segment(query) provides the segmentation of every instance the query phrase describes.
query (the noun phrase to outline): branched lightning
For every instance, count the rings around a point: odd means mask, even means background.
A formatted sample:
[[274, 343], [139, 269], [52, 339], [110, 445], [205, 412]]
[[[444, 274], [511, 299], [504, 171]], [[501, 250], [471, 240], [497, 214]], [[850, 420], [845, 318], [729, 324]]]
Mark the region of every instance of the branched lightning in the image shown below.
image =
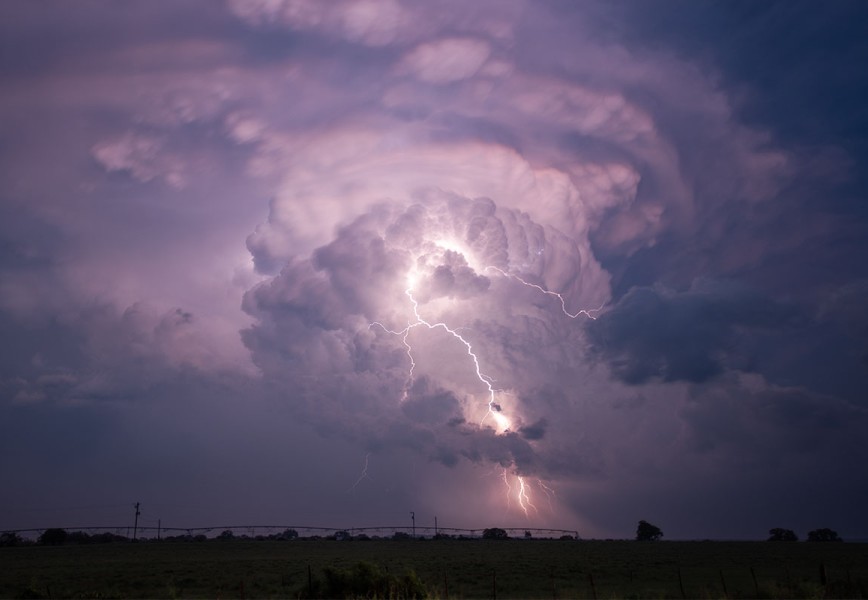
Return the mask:
[[[498, 392], [493, 385], [494, 379], [483, 373], [479, 358], [470, 342], [458, 331], [463, 328], [454, 328], [442, 321], [430, 322], [421, 315], [419, 303], [414, 296], [413, 289], [417, 279], [417, 274], [414, 268], [407, 276], [407, 286], [404, 291], [412, 308], [413, 320], [408, 322], [407, 326], [399, 330], [390, 329], [380, 322], [372, 322], [369, 327], [377, 326], [385, 332], [400, 338], [406, 350], [410, 365], [401, 396], [401, 402], [407, 400], [413, 381], [416, 363], [409, 338], [411, 331], [419, 327], [424, 327], [429, 330], [441, 329], [463, 345], [473, 364], [476, 377], [488, 393], [487, 410], [480, 422], [481, 426], [490, 415], [502, 432], [508, 431], [512, 425], [509, 420], [503, 413], [495, 398]], [[511, 506], [513, 498], [526, 516], [530, 517], [530, 511], [539, 512], [531, 499], [530, 484], [526, 482], [523, 476], [508, 472], [507, 468], [503, 467], [500, 473], [506, 489], [507, 507]], [[513, 279], [525, 286], [533, 288], [546, 295], [557, 297], [560, 302], [563, 314], [571, 319], [575, 319], [581, 316], [596, 320], [595, 314], [603, 309], [603, 305], [595, 309], [582, 309], [572, 314], [567, 308], [564, 296], [494, 266], [489, 266], [482, 269], [494, 271], [505, 277]], [[554, 490], [538, 479], [537, 484], [545, 495], [552, 511], [552, 498], [555, 494]], [[368, 456], [366, 456], [364, 468], [361, 475], [351, 489], [355, 488], [367, 476]], [[512, 476], [518, 485], [513, 486], [510, 480]]]
[[566, 302], [562, 294], [548, 290], [539, 285], [531, 283], [516, 275], [505, 271], [497, 267], [489, 266], [485, 270], [492, 270], [497, 272], [506, 277], [514, 279], [518, 281], [525, 286], [534, 288], [546, 295], [554, 296], [559, 299], [563, 313], [569, 318], [574, 319], [582, 315], [594, 320], [597, 318], [592, 314], [601, 311], [605, 303], [600, 305], [600, 307], [595, 309], [581, 309], [575, 313], [567, 311]]
[[503, 482], [506, 487], [507, 508], [509, 508], [511, 504], [512, 495], [512, 491], [510, 481], [509, 483], [508, 473], [506, 468], [502, 468], [502, 472], [501, 473]]
[[555, 490], [549, 486], [544, 483], [541, 479], [537, 479], [537, 483], [538, 485], [545, 495], [549, 505], [549, 509], [554, 513], [554, 509], [552, 503], [552, 496], [556, 496]]
[[516, 495], [520, 506], [526, 516], [529, 516], [528, 508], [532, 509], [537, 513], [537, 508], [531, 501], [528, 488], [523, 477], [521, 476], [516, 476], [519, 484], [519, 489]]
[[347, 493], [354, 492], [357, 486], [365, 479], [370, 479], [368, 472], [370, 453], [367, 453], [365, 456], [363, 469], [360, 475], [353, 485], [347, 491]]
[[514, 476], [518, 485], [517, 490], [513, 493], [513, 486], [510, 482], [510, 474], [506, 467], [501, 467], [501, 477], [506, 488], [507, 509], [511, 506], [512, 500], [514, 498], [526, 517], [530, 517], [530, 510], [538, 512], [530, 497], [529, 485], [525, 482], [524, 477], [517, 475]]
[[486, 387], [488, 398], [488, 409], [480, 424], [484, 422], [489, 415], [493, 416], [500, 426], [507, 430], [509, 424], [507, 419], [501, 413], [501, 409], [495, 401], [496, 391], [492, 384], [493, 380], [482, 372], [479, 359], [473, 349], [472, 344], [459, 333], [457, 328], [453, 328], [442, 322], [429, 322], [421, 316], [418, 302], [413, 295], [412, 286], [405, 288], [405, 294], [411, 303], [415, 320], [402, 330], [396, 331], [388, 328], [380, 322], [373, 322], [370, 326], [378, 326], [388, 333], [401, 337], [410, 361], [410, 367], [407, 380], [402, 391], [402, 401], [407, 399], [416, 364], [412, 351], [412, 347], [408, 341], [409, 333], [415, 328], [423, 326], [430, 330], [441, 329], [445, 331], [464, 346], [467, 354], [472, 360], [476, 377]]

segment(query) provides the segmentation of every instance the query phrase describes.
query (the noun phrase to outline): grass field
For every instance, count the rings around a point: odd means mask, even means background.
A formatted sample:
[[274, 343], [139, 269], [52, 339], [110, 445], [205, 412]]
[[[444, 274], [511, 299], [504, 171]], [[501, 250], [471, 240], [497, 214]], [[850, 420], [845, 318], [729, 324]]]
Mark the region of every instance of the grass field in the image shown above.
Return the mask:
[[[0, 548], [0, 598], [279, 598], [308, 596], [308, 567], [315, 582], [329, 566], [349, 570], [361, 561], [373, 563], [393, 576], [415, 571], [430, 598], [749, 598], [756, 597], [797, 598], [868, 597], [868, 544], [832, 543], [570, 541], [551, 540], [501, 540], [243, 541], [117, 543], [76, 546], [28, 546]], [[379, 590], [378, 597], [388, 597], [389, 590]]]

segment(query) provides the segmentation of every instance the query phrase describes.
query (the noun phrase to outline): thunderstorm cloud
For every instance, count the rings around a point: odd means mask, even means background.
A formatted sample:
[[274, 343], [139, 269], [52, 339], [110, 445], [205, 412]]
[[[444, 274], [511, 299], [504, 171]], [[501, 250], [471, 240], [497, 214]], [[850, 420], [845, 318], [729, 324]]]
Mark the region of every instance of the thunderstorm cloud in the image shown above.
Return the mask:
[[868, 536], [868, 522], [858, 502], [868, 491], [866, 475], [851, 469], [868, 459], [862, 438], [868, 426], [868, 299], [867, 124], [862, 104], [868, 46], [857, 27], [868, 11], [861, 4], [628, 2], [334, 0], [194, 0], [126, 5], [90, 0], [73, 5], [9, 1], [0, 6], [0, 115], [0, 419], [9, 426], [0, 441], [0, 472], [9, 491], [0, 501], [0, 529], [119, 522], [137, 500], [150, 512], [143, 517], [189, 527], [234, 521], [391, 525], [410, 511], [459, 526], [560, 526], [590, 536], [630, 536], [639, 518], [649, 518], [673, 538], [760, 537], [780, 523], [801, 531], [829, 525], [849, 538]]

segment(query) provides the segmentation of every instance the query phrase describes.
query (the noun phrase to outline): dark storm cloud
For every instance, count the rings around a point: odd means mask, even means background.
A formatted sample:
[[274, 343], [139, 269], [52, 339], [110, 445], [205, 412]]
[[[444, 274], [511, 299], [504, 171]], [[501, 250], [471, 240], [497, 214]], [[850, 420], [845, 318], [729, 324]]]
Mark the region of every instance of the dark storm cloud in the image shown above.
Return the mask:
[[540, 440], [544, 438], [546, 430], [548, 424], [546, 419], [540, 419], [540, 420], [528, 425], [523, 426], [519, 428], [518, 433], [527, 440]]
[[697, 279], [689, 289], [680, 293], [661, 288], [633, 288], [610, 310], [586, 326], [594, 351], [609, 362], [615, 376], [629, 384], [641, 384], [653, 378], [669, 381], [703, 382], [731, 368], [749, 368], [752, 361], [749, 339], [751, 333], [778, 329], [794, 325], [797, 317], [793, 309], [775, 302], [740, 284]]
[[[474, 525], [575, 522], [585, 535], [630, 535], [636, 518], [659, 514], [668, 538], [724, 535], [739, 522], [738, 536], [757, 537], [782, 513], [796, 526], [829, 514], [841, 515], [841, 531], [867, 531], [863, 509], [849, 499], [865, 497], [866, 479], [847, 467], [865, 458], [860, 445], [868, 380], [865, 310], [866, 248], [864, 69], [868, 45], [859, 30], [866, 10], [858, 3], [748, 2], [477, 2], [234, 0], [221, 4], [191, 1], [120, 8], [97, 0], [56, 7], [26, 1], [0, 5], [0, 111], [6, 125], [0, 147], [0, 416], [16, 433], [4, 441], [0, 466], [18, 508], [54, 495], [92, 506], [91, 497], [117, 493], [125, 504], [147, 486], [153, 502], [185, 504], [177, 518], [302, 514], [319, 523], [349, 514], [363, 521], [423, 508]], [[525, 517], [513, 495], [519, 475], [532, 487], [538, 511]], [[209, 509], [213, 496], [228, 499], [223, 509]], [[803, 507], [789, 501], [802, 488]]]

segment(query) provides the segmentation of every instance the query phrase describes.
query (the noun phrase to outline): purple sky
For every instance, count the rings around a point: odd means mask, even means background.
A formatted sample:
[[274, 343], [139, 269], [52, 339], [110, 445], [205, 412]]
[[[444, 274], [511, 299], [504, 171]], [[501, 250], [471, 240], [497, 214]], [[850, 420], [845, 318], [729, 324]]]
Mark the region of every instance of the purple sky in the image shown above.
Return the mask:
[[421, 524], [461, 527], [561, 527], [589, 537], [631, 537], [640, 518], [659, 525], [668, 538], [763, 538], [771, 527], [836, 529], [844, 538], [868, 538], [868, 444], [868, 114], [865, 110], [868, 4], [853, 2], [448, 2], [257, 0], [150, 2], [6, 2], [0, 9], [0, 528], [128, 524], [134, 502], [142, 502], [142, 524], [184, 527], [243, 524], [356, 526]]

